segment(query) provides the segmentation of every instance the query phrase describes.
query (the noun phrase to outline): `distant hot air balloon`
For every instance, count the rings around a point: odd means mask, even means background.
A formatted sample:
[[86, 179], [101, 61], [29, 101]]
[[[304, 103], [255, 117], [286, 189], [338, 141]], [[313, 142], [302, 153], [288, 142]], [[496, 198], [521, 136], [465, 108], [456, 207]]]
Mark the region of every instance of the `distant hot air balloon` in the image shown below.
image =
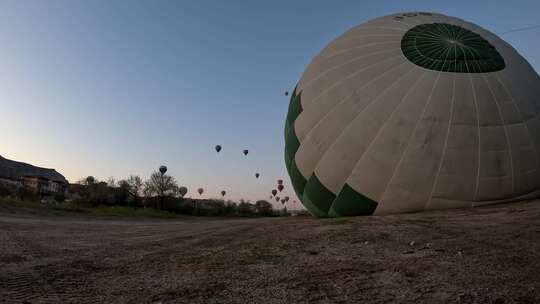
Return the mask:
[[201, 195], [202, 195], [204, 191], [204, 189], [202, 188], [198, 188], [198, 190], [197, 190], [200, 196]]
[[167, 167], [163, 165], [159, 167], [159, 171], [163, 176], [167, 171]]
[[271, 195], [270, 198], [271, 199], [274, 197]]
[[288, 202], [290, 198], [287, 196], [284, 198], [286, 202]]
[[86, 183], [89, 185], [94, 184], [95, 182], [95, 178], [92, 176], [88, 176], [86, 179]]
[[243, 154], [246, 155], [248, 155], [249, 152], [246, 148], [244, 151], [243, 149]]
[[275, 189], [274, 189], [271, 191], [272, 195], [276, 196], [274, 195], [276, 195], [278, 191]]
[[277, 195], [275, 198], [276, 202], [279, 202], [280, 199]]
[[218, 153], [221, 151], [222, 148], [221, 145], [217, 145], [216, 144], [215, 149]]
[[284, 204], [285, 204], [286, 200], [285, 199], [281, 199], [281, 203]]
[[224, 191], [221, 191], [221, 195], [224, 196], [226, 195], [226, 191], [222, 190]]
[[279, 186], [277, 187], [280, 192], [281, 192], [284, 188], [283, 184], [279, 184], [281, 185], [277, 185]]
[[278, 179], [277, 181], [278, 185], [282, 185], [283, 184], [283, 180], [282, 179]]
[[179, 194], [180, 192], [181, 197], [183, 197], [187, 194], [188, 190], [187, 187], [183, 186], [182, 185], [179, 189]]
[[288, 96], [289, 94], [288, 90], [287, 92], [286, 90], [284, 93], [285, 96]]
[[258, 178], [259, 178], [260, 174], [259, 173], [255, 173], [255, 177]]

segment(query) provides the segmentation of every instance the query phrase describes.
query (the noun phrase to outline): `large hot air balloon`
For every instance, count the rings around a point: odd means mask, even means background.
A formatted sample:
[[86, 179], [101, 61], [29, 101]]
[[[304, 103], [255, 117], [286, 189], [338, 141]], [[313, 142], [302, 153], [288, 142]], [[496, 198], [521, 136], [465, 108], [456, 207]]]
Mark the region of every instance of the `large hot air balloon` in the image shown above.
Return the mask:
[[181, 197], [183, 197], [187, 194], [188, 190], [187, 187], [183, 186], [182, 185], [179, 189], [179, 194], [180, 192]]
[[221, 145], [216, 145], [215, 148], [215, 150], [219, 153], [222, 149]]
[[402, 213], [436, 209], [476, 206], [538, 197], [540, 193], [540, 122], [537, 118], [540, 111], [540, 77], [527, 61], [509, 44], [490, 31], [464, 20], [436, 13], [412, 12], [381, 17], [352, 28], [329, 44], [308, 66], [292, 95], [285, 127], [285, 153], [286, 165], [294, 188], [305, 207], [314, 215], [320, 217]]
[[275, 189], [274, 189], [271, 191], [272, 195], [276, 196], [274, 195], [276, 195], [278, 191]]
[[200, 196], [201, 195], [202, 195], [204, 191], [204, 189], [202, 188], [198, 188], [198, 190], [197, 190]]
[[243, 154], [246, 155], [248, 155], [249, 152], [246, 148], [244, 151], [243, 149]]
[[226, 195], [226, 191], [222, 190], [224, 191], [221, 191], [221, 195], [224, 196]]
[[277, 187], [280, 192], [284, 189], [284, 185], [282, 184], [278, 185]]
[[282, 179], [278, 179], [277, 182], [278, 185], [282, 185], [283, 184], [283, 180]]
[[259, 178], [260, 174], [259, 173], [255, 173], [255, 177], [258, 178]]

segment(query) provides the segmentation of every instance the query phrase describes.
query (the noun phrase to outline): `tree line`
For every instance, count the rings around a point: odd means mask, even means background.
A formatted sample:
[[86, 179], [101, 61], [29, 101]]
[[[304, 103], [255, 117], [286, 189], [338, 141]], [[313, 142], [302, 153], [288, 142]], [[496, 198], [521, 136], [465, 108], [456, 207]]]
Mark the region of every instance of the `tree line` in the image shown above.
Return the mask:
[[118, 206], [125, 206], [135, 208], [151, 208], [183, 214], [205, 216], [282, 216], [287, 214], [286, 209], [279, 211], [273, 209], [272, 204], [265, 200], [260, 200], [253, 203], [243, 200], [236, 202], [228, 200], [214, 199], [200, 199], [186, 198], [187, 188], [180, 186], [174, 177], [155, 170], [145, 182], [139, 175], [131, 175], [127, 178], [117, 181], [110, 177], [107, 181], [99, 181], [91, 176], [84, 178], [68, 187], [67, 199], [81, 205], [94, 207], [99, 205]]

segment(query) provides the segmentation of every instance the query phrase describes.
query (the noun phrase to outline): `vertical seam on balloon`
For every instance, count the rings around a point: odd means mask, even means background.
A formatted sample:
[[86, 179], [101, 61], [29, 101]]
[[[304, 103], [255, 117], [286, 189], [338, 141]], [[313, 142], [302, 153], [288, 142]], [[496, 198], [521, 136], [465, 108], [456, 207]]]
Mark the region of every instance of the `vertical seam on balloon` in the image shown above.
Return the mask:
[[[400, 50], [399, 46], [398, 48], [387, 49], [383, 50], [378, 50], [374, 52], [355, 57], [348, 61], [332, 67], [325, 71], [321, 73], [317, 74], [317, 76], [306, 82], [302, 85], [302, 91], [303, 91], [307, 88], [314, 82], [320, 79], [324, 76], [332, 71], [347, 65], [355, 61], [369, 57], [375, 55], [381, 54], [387, 52], [391, 52], [396, 50]], [[394, 41], [390, 41], [390, 43], [397, 43]], [[363, 45], [362, 48], [367, 46], [369, 45]], [[318, 63], [322, 65], [322, 62]], [[370, 66], [372, 65], [367, 65]]]
[[[335, 105], [320, 119], [318, 121], [306, 134], [303, 139], [304, 142], [309, 137], [307, 136], [312, 136], [312, 132], [321, 124], [323, 120], [327, 118], [332, 112], [348, 98], [354, 95], [358, 91], [366, 87], [374, 82], [378, 80], [394, 69], [400, 67], [408, 62], [403, 62], [397, 65], [382, 73], [375, 78], [366, 83], [361, 87], [353, 91], [352, 93], [341, 100]], [[350, 124], [353, 121], [370, 105], [373, 100], [378, 98], [382, 94], [383, 94], [386, 89], [378, 95], [367, 105], [357, 114], [352, 118], [348, 124], [344, 126], [344, 127], [336, 137], [334, 137], [334, 140], [328, 147], [321, 155], [314, 166], [312, 171], [314, 172], [319, 164], [321, 159], [326, 155], [326, 153], [342, 135]], [[396, 80], [397, 82], [403, 75]], [[415, 68], [415, 66], [412, 67]]]
[[468, 74], [472, 73], [470, 72], [468, 64], [467, 59], [466, 53], [463, 48], [460, 48], [460, 50], [463, 54], [464, 59], [463, 61], [465, 64], [466, 69], [467, 73], [470, 73]]
[[433, 195], [438, 184], [438, 182], [442, 168], [442, 165], [446, 156], [448, 144], [449, 135], [452, 124], [453, 116], [454, 112], [455, 96], [455, 88], [456, 78], [454, 74], [453, 77], [452, 96], [450, 110], [450, 115], [444, 143], [443, 146], [443, 150], [439, 164], [430, 195], [427, 202], [422, 210], [425, 210], [430, 207]]
[[497, 98], [493, 92], [491, 86], [487, 80], [485, 75], [482, 76], [482, 77], [488, 88], [497, 108], [499, 113], [499, 116], [503, 125], [503, 129], [505, 134], [506, 140], [508, 147], [508, 152], [510, 156], [510, 160], [511, 178], [512, 182], [511, 187], [512, 191], [510, 192], [514, 193], [515, 181], [514, 171], [513, 158], [512, 149], [509, 137], [505, 119], [504, 118], [498, 102]]
[[355, 28], [359, 28], [361, 26], [362, 29], [385, 29], [396, 30], [404, 32], [406, 32], [406, 29], [390, 27], [380, 26], [364, 26], [360, 25], [356, 27], [350, 29], [351, 31], [357, 29]]
[[[396, 43], [396, 41], [394, 40], [387, 40], [389, 41], [379, 42], [375, 42], [366, 44], [356, 45], [355, 46], [343, 49], [335, 50], [335, 52], [329, 54], [324, 57], [320, 57], [319, 63], [318, 61], [317, 64], [321, 64], [335, 57], [336, 57], [342, 53], [355, 49], [361, 49], [366, 47], [375, 46], [392, 43]], [[353, 58], [356, 59], [363, 57], [361, 56], [358, 56]], [[396, 37], [398, 37], [397, 34]]]
[[[478, 165], [476, 179], [475, 193], [474, 194], [473, 201], [476, 201], [477, 199], [479, 189], [481, 160], [481, 142], [480, 123], [480, 119], [476, 95], [475, 87], [472, 80], [472, 77], [469, 73], [469, 82], [471, 86], [473, 95], [473, 102], [474, 102], [477, 121], [478, 154]], [[471, 207], [473, 206], [473, 202], [471, 202]]]
[[378, 80], [385, 75], [394, 69], [406, 63], [408, 61], [404, 61], [379, 74], [374, 78], [365, 83], [359, 88], [355, 89], [352, 93], [344, 97], [331, 107], [314, 125], [310, 127], [310, 128], [305, 134], [302, 139], [302, 142], [304, 142], [316, 127], [320, 125], [322, 122], [329, 114], [335, 110], [335, 108], [342, 104], [344, 101], [353, 96], [359, 91], [363, 89], [374, 82], [374, 81]]
[[[317, 63], [320, 64], [324, 60], [322, 59], [327, 60], [331, 59], [351, 50], [365, 48], [363, 47], [376, 45], [380, 44], [393, 43], [395, 43], [397, 39], [388, 39], [387, 41], [383, 42], [376, 42], [368, 44], [362, 44], [349, 47], [343, 49], [339, 49], [335, 50], [331, 53], [325, 55], [324, 57], [320, 57], [321, 61]], [[394, 35], [390, 37], [402, 37], [399, 35]], [[350, 40], [355, 40], [353, 39], [347, 39]]]
[[[375, 66], [384, 62], [386, 62], [400, 57], [403, 56], [401, 52], [395, 56], [393, 56], [377, 62], [369, 64], [366, 66], [350, 74], [345, 77], [340, 79], [329, 86], [312, 99], [310, 105], [314, 105], [322, 95], [340, 85], [345, 81], [356, 76], [361, 73], [367, 69]], [[368, 56], [364, 56], [367, 57], [373, 55], [382, 54], [380, 53], [388, 52], [388, 50], [384, 50], [379, 52], [373, 53]], [[305, 92], [308, 86], [303, 86], [301, 90]], [[394, 50], [400, 50], [398, 49], [391, 49]], [[308, 108], [303, 108], [306, 109]]]
[[376, 201], [379, 201], [379, 205], [382, 206], [387, 191], [396, 175], [399, 170], [401, 164], [410, 146], [410, 142], [414, 137], [422, 119], [423, 118], [428, 107], [431, 102], [433, 93], [440, 77], [441, 73], [438, 73], [435, 81], [434, 82], [427, 101], [419, 118], [411, 135], [407, 141], [407, 146], [401, 156], [397, 164], [391, 177], [388, 182], [382, 195], [381, 194], [381, 199]]
[[[536, 94], [538, 93], [538, 96], [540, 96], [540, 90], [538, 90], [538, 86], [534, 84], [531, 84], [530, 80], [528, 79], [526, 79], [522, 82], [525, 82], [525, 86], [528, 88], [532, 88], [532, 89], [537, 91], [537, 93], [533, 93]], [[533, 114], [534, 118], [538, 117], [539, 112], [535, 110], [535, 109], [535, 106], [533, 104], [535, 101], [533, 98], [532, 103], [530, 99], [527, 100], [527, 105], [531, 107], [534, 111], [535, 112]], [[507, 79], [507, 81], [509, 77], [512, 78], [511, 76], [506, 76], [506, 78], [502, 72], [500, 76], [501, 76]], [[536, 74], [536, 77], [538, 77], [538, 74], [534, 73]]]
[[[372, 53], [366, 54], [359, 56], [357, 56], [346, 62], [346, 64], [348, 64], [358, 59], [378, 54], [389, 50], [385, 50], [381, 51], [377, 51]], [[310, 85], [313, 80], [313, 79], [308, 80], [310, 81], [305, 81], [302, 76], [302, 79], [298, 82], [298, 86], [300, 90], [304, 90], [306, 87], [306, 85]], [[326, 58], [322, 58], [321, 60], [319, 56], [311, 62], [309, 66], [311, 66], [315, 64], [319, 65], [320, 64], [326, 63], [327, 61], [322, 59], [328, 59]], [[374, 43], [372, 44], [359, 46], [353, 48], [363, 48], [367, 46], [371, 46], [381, 44], [385, 44], [389, 42], [384, 42], [386, 43]], [[304, 109], [308, 106], [313, 103], [313, 101], [308, 104], [304, 100], [303, 102], [307, 104], [302, 105]], [[336, 67], [332, 67], [332, 68], [326, 71], [325, 72], [325, 73], [335, 68]], [[337, 67], [340, 67], [345, 64], [341, 64]], [[347, 50], [354, 49], [352, 48], [348, 48], [350, 49], [345, 49]], [[319, 72], [319, 74], [317, 76], [321, 74]], [[394, 43], [396, 42], [391, 42]]]
[[[312, 65], [315, 63], [320, 63], [318, 62], [322, 59], [326, 59], [328, 57], [322, 57], [327, 55], [323, 54], [328, 46], [322, 50], [320, 54], [319, 54], [311, 61], [310, 65]], [[406, 32], [406, 29], [393, 28], [387, 27], [376, 27], [370, 26], [372, 27], [367, 26], [362, 28], [379, 28], [396, 30], [400, 30], [404, 32]], [[335, 42], [340, 40], [339, 39], [343, 36], [347, 34], [346, 32], [345, 34], [340, 37], [337, 38], [330, 43], [330, 45]], [[344, 49], [346, 50], [342, 50], [339, 52], [349, 50], [348, 49]], [[336, 53], [331, 53], [333, 54], [337, 54], [340, 52]], [[354, 48], [349, 48], [352, 49], [357, 47], [352, 47]]]
[[[401, 37], [402, 33], [397, 32], [399, 33], [391, 34], [369, 34], [363, 33], [365, 34], [352, 35], [346, 38], [347, 34], [344, 34], [336, 39], [330, 44], [333, 44], [339, 42], [354, 40], [361, 38], [368, 37]], [[328, 57], [324, 57], [322, 58], [326, 58]]]
[[[393, 115], [402, 103], [408, 96], [413, 90], [421, 79], [426, 75], [427, 71], [425, 69], [422, 74], [415, 81], [413, 85], [409, 87], [406, 93], [401, 97], [399, 102], [393, 110], [388, 118], [381, 126], [375, 136], [366, 148], [358, 160], [356, 161], [349, 174], [344, 180], [345, 184], [348, 181], [355, 169], [358, 164], [363, 158], [366, 153], [371, 149], [372, 145], [383, 131], [388, 122], [392, 119]], [[413, 67], [407, 74], [414, 70]], [[398, 80], [400, 80], [404, 77], [402, 77]]]
[[[433, 197], [433, 194], [438, 183], [439, 177], [441, 173], [442, 167], [443, 162], [446, 156], [446, 152], [448, 147], [448, 139], [450, 136], [450, 129], [452, 126], [452, 121], [454, 118], [454, 106], [456, 95], [456, 75], [452, 73], [452, 99], [450, 102], [450, 116], [448, 119], [448, 127], [446, 131], [446, 136], [444, 140], [443, 149], [439, 163], [439, 167], [435, 175], [435, 179], [433, 182], [433, 186], [431, 187], [431, 191], [429, 195], [427, 203], [424, 206], [423, 211], [431, 205], [431, 201]], [[445, 25], [445, 29], [450, 33], [450, 29]], [[448, 59], [448, 52], [446, 55], [446, 59]]]
[[526, 129], [529, 138], [530, 144], [534, 152], [536, 161], [536, 169], [534, 170], [538, 170], [539, 162], [536, 146], [529, 129], [527, 123], [524, 119], [522, 114], [513, 96], [513, 92], [511, 92], [501, 80], [497, 74], [494, 75], [496, 76], [497, 80], [502, 86], [512, 101], [512, 104], [515, 108], [519, 116], [519, 118], [523, 123], [523, 124]]

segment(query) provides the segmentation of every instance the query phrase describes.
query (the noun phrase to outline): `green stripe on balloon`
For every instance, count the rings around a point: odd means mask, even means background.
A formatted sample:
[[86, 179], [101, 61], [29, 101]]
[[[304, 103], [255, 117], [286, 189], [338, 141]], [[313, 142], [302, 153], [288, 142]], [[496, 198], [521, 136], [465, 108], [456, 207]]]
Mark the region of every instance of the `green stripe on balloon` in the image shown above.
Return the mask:
[[329, 216], [333, 217], [346, 216], [372, 215], [376, 208], [378, 204], [374, 201], [360, 193], [355, 190], [346, 183], [333, 203], [329, 211]]
[[300, 145], [300, 143], [296, 135], [294, 127], [294, 122], [303, 110], [301, 104], [301, 93], [297, 95], [297, 89], [295, 86], [291, 99], [288, 111], [285, 128], [285, 152], [284, 154], [286, 166], [288, 172], [294, 189], [298, 197], [302, 198], [304, 192], [304, 188], [306, 183], [306, 179], [298, 169], [295, 160], [295, 155]]
[[314, 173], [309, 179], [304, 189], [304, 198], [308, 198], [310, 200], [311, 204], [315, 206], [322, 212], [327, 216], [332, 203], [337, 196], [325, 186]]
[[298, 169], [295, 160], [293, 159], [292, 161], [288, 163], [287, 168], [289, 175], [290, 176], [292, 185], [296, 193], [299, 198], [302, 198], [307, 181], [306, 179]]
[[328, 213], [325, 211], [321, 209], [317, 205], [313, 203], [309, 196], [305, 192], [304, 194], [301, 198], [301, 201], [304, 207], [313, 215], [320, 218], [328, 217]]
[[297, 95], [296, 94], [296, 89], [295, 87], [289, 106], [288, 113], [286, 118], [285, 131], [285, 136], [288, 136], [287, 135], [290, 130], [294, 126], [294, 122], [303, 110], [301, 104], [301, 93]]

